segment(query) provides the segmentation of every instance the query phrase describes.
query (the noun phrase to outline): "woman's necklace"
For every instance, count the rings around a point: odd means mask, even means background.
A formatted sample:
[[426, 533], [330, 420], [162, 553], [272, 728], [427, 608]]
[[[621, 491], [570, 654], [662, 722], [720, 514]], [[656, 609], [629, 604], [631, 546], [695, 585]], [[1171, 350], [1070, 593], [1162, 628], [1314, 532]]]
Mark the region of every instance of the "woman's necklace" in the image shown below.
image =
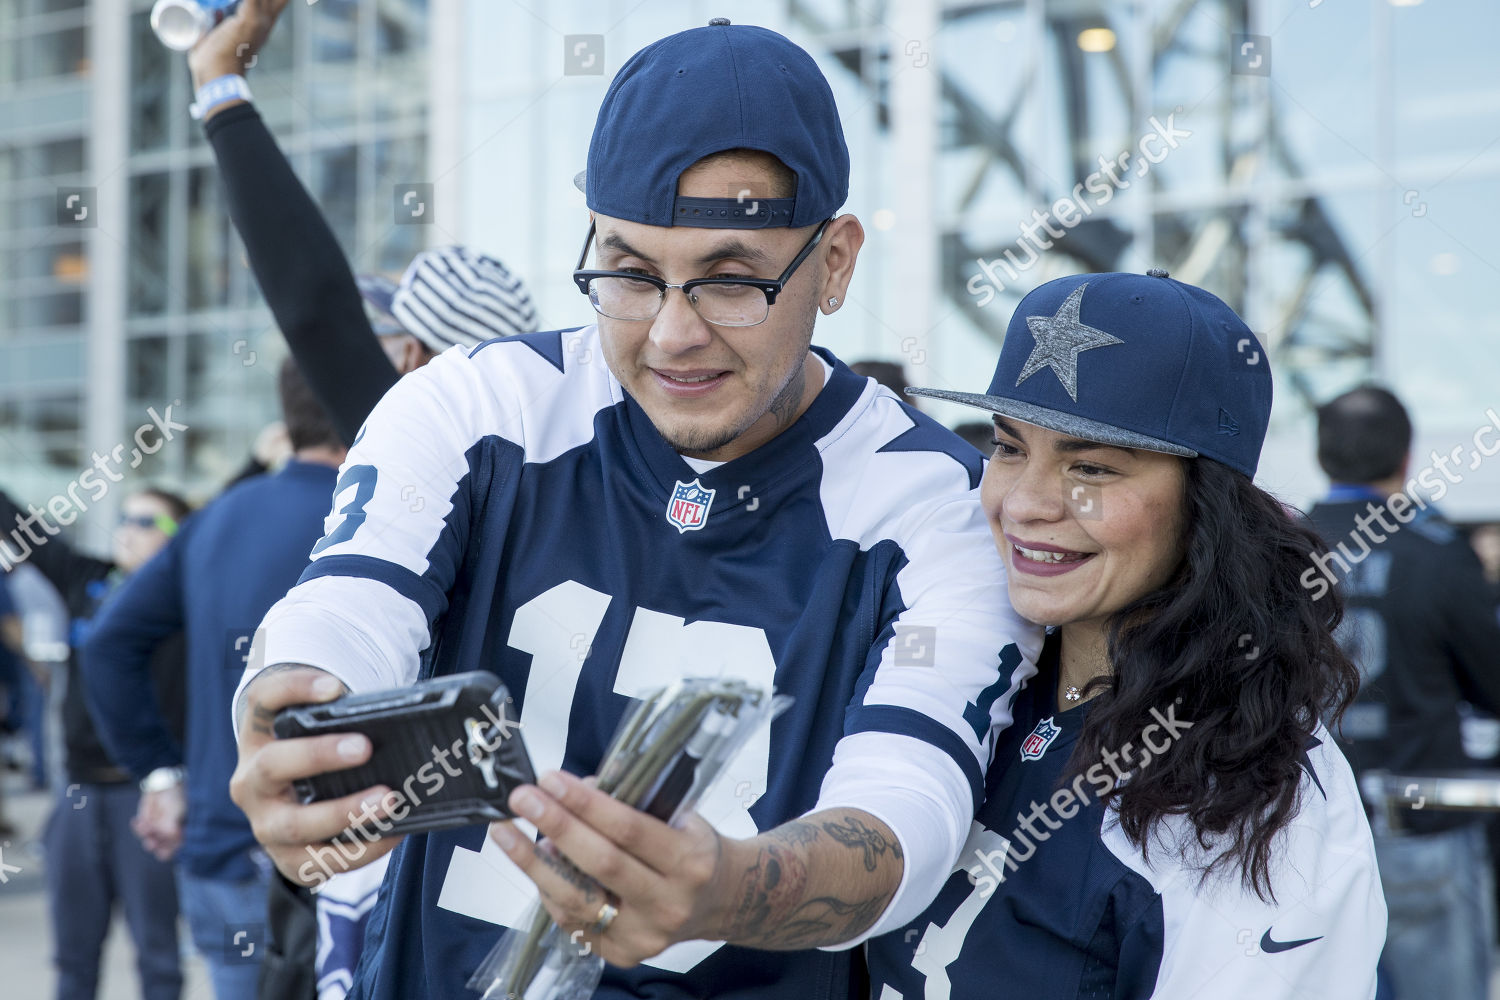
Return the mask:
[[[1081, 663], [1077, 657], [1069, 661], [1063, 650], [1059, 649], [1057, 666], [1059, 675], [1057, 680], [1060, 706], [1065, 702], [1069, 708], [1078, 704], [1083, 700], [1083, 689], [1094, 679], [1108, 671], [1098, 669], [1085, 658]], [[1072, 673], [1075, 677], [1080, 673], [1085, 674], [1082, 684], [1073, 683], [1068, 675]]]

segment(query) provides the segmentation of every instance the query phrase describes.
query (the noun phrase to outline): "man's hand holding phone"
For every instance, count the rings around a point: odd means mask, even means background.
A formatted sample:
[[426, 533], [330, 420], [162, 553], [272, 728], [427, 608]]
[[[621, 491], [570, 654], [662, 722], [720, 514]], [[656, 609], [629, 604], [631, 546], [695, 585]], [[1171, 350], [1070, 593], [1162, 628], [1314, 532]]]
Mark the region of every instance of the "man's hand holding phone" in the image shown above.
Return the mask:
[[[272, 726], [277, 713], [290, 706], [332, 702], [347, 693], [342, 683], [324, 670], [300, 665], [282, 664], [267, 668], [245, 688], [235, 715], [240, 759], [230, 783], [231, 797], [249, 818], [255, 835], [284, 876], [300, 884], [316, 884], [323, 879], [306, 863], [324, 848], [337, 851], [330, 841], [351, 825], [351, 817], [384, 815], [381, 803], [392, 789], [377, 784], [342, 798], [305, 804], [299, 801], [292, 782], [328, 772], [345, 770], [367, 762], [373, 753], [370, 740], [360, 733], [340, 733], [276, 740]], [[346, 859], [349, 869], [361, 867], [388, 853], [402, 838], [386, 837], [367, 844], [355, 859]]]

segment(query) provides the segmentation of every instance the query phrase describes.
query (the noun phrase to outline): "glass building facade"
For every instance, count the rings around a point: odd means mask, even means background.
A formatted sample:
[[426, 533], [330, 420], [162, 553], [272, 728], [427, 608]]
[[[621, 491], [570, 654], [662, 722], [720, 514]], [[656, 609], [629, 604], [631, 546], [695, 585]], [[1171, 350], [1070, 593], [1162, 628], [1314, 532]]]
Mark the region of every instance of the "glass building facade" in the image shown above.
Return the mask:
[[[913, 0], [744, 2], [567, 0], [542, 5], [470, 0], [325, 0], [292, 5], [249, 78], [259, 107], [327, 215], [357, 270], [397, 272], [420, 246], [464, 242], [498, 256], [528, 281], [550, 328], [590, 323], [594, 315], [568, 278], [588, 217], [572, 178], [583, 166], [595, 114], [610, 79], [630, 53], [660, 36], [722, 15], [779, 29], [808, 48], [823, 65], [841, 107], [854, 168], [849, 203], [868, 233], [848, 302], [818, 325], [817, 339], [844, 358], [902, 361], [914, 384], [972, 389], [985, 384], [1016, 300], [1034, 285], [1068, 271], [1162, 268], [1218, 293], [1243, 314], [1271, 354], [1278, 398], [1260, 482], [1294, 503], [1310, 500], [1323, 486], [1312, 457], [1312, 406], [1367, 378], [1382, 379], [1405, 398], [1419, 427], [1413, 472], [1457, 446], [1476, 458], [1443, 502], [1458, 519], [1500, 518], [1500, 456], [1478, 456], [1474, 441], [1500, 404], [1500, 320], [1483, 297], [1500, 270], [1500, 203], [1488, 195], [1500, 173], [1500, 86], [1487, 45], [1500, 34], [1500, 6], [1483, 0], [1130, 0]], [[226, 216], [209, 149], [185, 109], [191, 98], [186, 66], [148, 33], [149, 0], [0, 0], [0, 483], [29, 497], [52, 494], [167, 403], [189, 430], [142, 465], [139, 475], [207, 496], [242, 461], [257, 430], [274, 415], [274, 368], [282, 349]], [[432, 206], [422, 225], [396, 225], [391, 202], [408, 183], [431, 184]], [[933, 408], [948, 423], [972, 417], [959, 409]]]
[[[1306, 503], [1323, 488], [1313, 457], [1312, 406], [1366, 379], [1380, 379], [1405, 398], [1418, 429], [1411, 471], [1459, 446], [1468, 465], [1442, 502], [1458, 519], [1500, 518], [1500, 455], [1484, 456], [1473, 446], [1500, 400], [1500, 319], [1484, 297], [1500, 269], [1500, 202], [1486, 195], [1500, 177], [1500, 85], [1488, 46], [1500, 33], [1500, 6], [1483, 0], [1311, 2], [1305, 0], [907, 0], [851, 4], [838, 0], [727, 4], [667, 0], [655, 4], [560, 2], [538, 9], [468, 3], [460, 52], [434, 71], [454, 77], [433, 165], [457, 174], [458, 235], [512, 261], [533, 284], [550, 326], [589, 322], [592, 314], [567, 277], [587, 222], [582, 197], [571, 185], [609, 79], [629, 54], [661, 35], [722, 15], [779, 29], [816, 54], [836, 93], [852, 155], [851, 211], [861, 216], [868, 236], [846, 307], [819, 322], [817, 338], [845, 359], [901, 360], [915, 384], [976, 390], [986, 384], [1014, 305], [1029, 288], [1065, 272], [1163, 267], [1222, 296], [1243, 315], [1271, 353], [1278, 399], [1259, 481], [1291, 502]], [[973, 411], [934, 406], [945, 422], [973, 419]], [[1500, 447], [1500, 427], [1478, 447]]]
[[[0, 262], [0, 485], [38, 503], [59, 492], [117, 444], [130, 482], [163, 484], [203, 500], [241, 466], [259, 429], [276, 417], [275, 370], [285, 352], [228, 217], [211, 149], [187, 111], [193, 90], [184, 57], [161, 46], [149, 29], [150, 0], [0, 0]], [[424, 0], [324, 0], [314, 5], [292, 3], [249, 75], [257, 106], [320, 205], [356, 271], [399, 272], [424, 239], [420, 227], [394, 225], [392, 187], [426, 175], [429, 16]], [[151, 425], [142, 440], [157, 443], [151, 410], [162, 416], [170, 404], [173, 422], [188, 426], [129, 471], [136, 427]], [[85, 517], [80, 523], [97, 544], [107, 536], [107, 518]], [[113, 491], [99, 505], [109, 511], [119, 500]]]
[[7, 487], [31, 492], [49, 481], [51, 471], [74, 467], [81, 451], [87, 394], [86, 323], [89, 281], [87, 230], [58, 227], [55, 195], [57, 186], [89, 184], [90, 78], [90, 29], [87, 5], [79, 0], [0, 0], [0, 463]]

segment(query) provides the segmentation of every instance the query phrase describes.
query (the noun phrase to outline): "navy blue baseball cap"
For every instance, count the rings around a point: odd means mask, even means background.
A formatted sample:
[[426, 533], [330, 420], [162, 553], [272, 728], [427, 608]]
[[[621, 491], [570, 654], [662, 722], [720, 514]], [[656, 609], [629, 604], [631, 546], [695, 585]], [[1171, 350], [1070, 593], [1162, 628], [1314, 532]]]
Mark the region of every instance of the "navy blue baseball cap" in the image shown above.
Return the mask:
[[917, 388], [908, 393], [960, 402], [1085, 440], [1188, 457], [1207, 456], [1253, 478], [1267, 429], [1272, 399], [1272, 380], [1266, 350], [1237, 314], [1218, 298], [1203, 289], [1170, 278], [1165, 270], [1153, 269], [1145, 275], [1114, 273], [1073, 275], [1049, 281], [1024, 296], [1011, 319], [989, 390], [982, 394]]
[[[734, 24], [716, 17], [707, 26], [684, 31], [650, 44], [633, 55], [614, 78], [601, 105], [589, 149], [582, 185], [589, 209], [604, 215], [655, 226], [689, 226], [723, 228], [802, 227], [815, 225], [835, 215], [848, 196], [849, 156], [832, 90], [811, 55], [785, 37], [762, 27]], [[705, 156], [739, 147], [771, 153], [797, 175], [795, 198], [755, 199], [726, 190], [724, 197], [680, 198], [676, 191], [681, 172]]]

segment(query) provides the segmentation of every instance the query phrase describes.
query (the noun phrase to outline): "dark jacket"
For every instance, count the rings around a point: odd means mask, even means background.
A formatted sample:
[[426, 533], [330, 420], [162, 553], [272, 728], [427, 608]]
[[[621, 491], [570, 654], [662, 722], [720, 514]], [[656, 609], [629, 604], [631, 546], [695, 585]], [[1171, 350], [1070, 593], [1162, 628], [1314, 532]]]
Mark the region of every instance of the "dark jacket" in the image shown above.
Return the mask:
[[[65, 754], [65, 772], [70, 783], [110, 784], [131, 780], [131, 776], [112, 759], [103, 746], [88, 708], [78, 663], [78, 652], [101, 605], [111, 596], [123, 577], [112, 561], [89, 556], [72, 547], [62, 536], [52, 536], [33, 523], [32, 533], [43, 541], [36, 545], [18, 525], [32, 515], [18, 507], [9, 496], [0, 491], [0, 534], [8, 539], [7, 558], [19, 555], [18, 548], [30, 551], [23, 557], [39, 570], [57, 590], [67, 606], [70, 618], [70, 654], [66, 666], [61, 716]], [[150, 669], [154, 697], [178, 749], [182, 744], [185, 716], [185, 645], [180, 631], [166, 638], [151, 654]]]
[[[1361, 689], [1341, 728], [1340, 743], [1357, 775], [1374, 768], [1416, 774], [1474, 767], [1463, 752], [1458, 705], [1463, 700], [1490, 714], [1500, 714], [1500, 628], [1477, 557], [1459, 533], [1434, 510], [1412, 507], [1402, 512], [1412, 520], [1403, 525], [1387, 506], [1363, 498], [1347, 502], [1317, 504], [1308, 516], [1332, 551], [1326, 564], [1346, 597], [1348, 607], [1337, 637], [1361, 670]], [[1416, 831], [1433, 831], [1467, 821], [1459, 814], [1411, 815], [1409, 826]], [[1398, 530], [1390, 531], [1371, 515], [1371, 506]], [[1369, 527], [1360, 531], [1356, 517]]]

